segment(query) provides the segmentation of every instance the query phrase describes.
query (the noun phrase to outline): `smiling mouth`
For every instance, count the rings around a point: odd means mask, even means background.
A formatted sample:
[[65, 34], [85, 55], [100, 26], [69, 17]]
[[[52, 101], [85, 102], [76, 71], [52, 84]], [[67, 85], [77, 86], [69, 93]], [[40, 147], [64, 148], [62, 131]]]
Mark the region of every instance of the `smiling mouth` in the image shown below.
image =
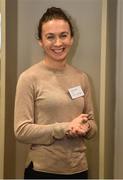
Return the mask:
[[52, 49], [52, 51], [56, 54], [60, 54], [64, 52], [65, 48], [61, 48], [59, 49]]

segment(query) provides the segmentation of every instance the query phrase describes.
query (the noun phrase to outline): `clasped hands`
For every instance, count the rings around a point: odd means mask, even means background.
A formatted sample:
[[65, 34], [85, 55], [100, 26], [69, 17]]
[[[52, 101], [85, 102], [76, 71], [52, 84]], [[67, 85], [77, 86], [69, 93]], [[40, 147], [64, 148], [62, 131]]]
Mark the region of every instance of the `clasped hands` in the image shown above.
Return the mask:
[[71, 121], [67, 130], [66, 135], [68, 137], [79, 137], [84, 136], [88, 133], [91, 128], [89, 123], [88, 120], [89, 122], [88, 114], [81, 114], [81, 115]]

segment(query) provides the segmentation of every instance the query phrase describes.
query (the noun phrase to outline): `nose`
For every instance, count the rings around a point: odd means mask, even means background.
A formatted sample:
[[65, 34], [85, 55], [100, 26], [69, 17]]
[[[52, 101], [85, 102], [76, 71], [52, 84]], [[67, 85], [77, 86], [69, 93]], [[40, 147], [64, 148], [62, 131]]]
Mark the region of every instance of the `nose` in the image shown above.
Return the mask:
[[62, 43], [61, 39], [59, 37], [57, 38], [56, 39], [54, 45], [56, 46], [60, 46]]

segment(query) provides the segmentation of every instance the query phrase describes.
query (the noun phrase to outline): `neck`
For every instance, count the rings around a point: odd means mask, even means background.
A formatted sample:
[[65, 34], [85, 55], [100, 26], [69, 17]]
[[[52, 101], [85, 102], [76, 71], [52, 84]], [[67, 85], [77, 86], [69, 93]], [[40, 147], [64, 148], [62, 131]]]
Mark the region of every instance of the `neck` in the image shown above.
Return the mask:
[[43, 61], [44, 64], [51, 68], [56, 69], [64, 69], [64, 68], [66, 65], [66, 60], [61, 61], [57, 61], [51, 60], [45, 58]]

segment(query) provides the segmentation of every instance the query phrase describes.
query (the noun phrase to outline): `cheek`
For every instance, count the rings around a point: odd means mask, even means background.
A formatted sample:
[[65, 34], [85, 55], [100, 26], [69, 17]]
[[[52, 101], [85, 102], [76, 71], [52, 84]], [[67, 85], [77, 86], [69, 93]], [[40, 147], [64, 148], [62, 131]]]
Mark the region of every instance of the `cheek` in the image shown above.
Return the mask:
[[46, 42], [43, 42], [41, 47], [44, 49], [49, 49], [51, 47], [51, 43], [44, 41]]

